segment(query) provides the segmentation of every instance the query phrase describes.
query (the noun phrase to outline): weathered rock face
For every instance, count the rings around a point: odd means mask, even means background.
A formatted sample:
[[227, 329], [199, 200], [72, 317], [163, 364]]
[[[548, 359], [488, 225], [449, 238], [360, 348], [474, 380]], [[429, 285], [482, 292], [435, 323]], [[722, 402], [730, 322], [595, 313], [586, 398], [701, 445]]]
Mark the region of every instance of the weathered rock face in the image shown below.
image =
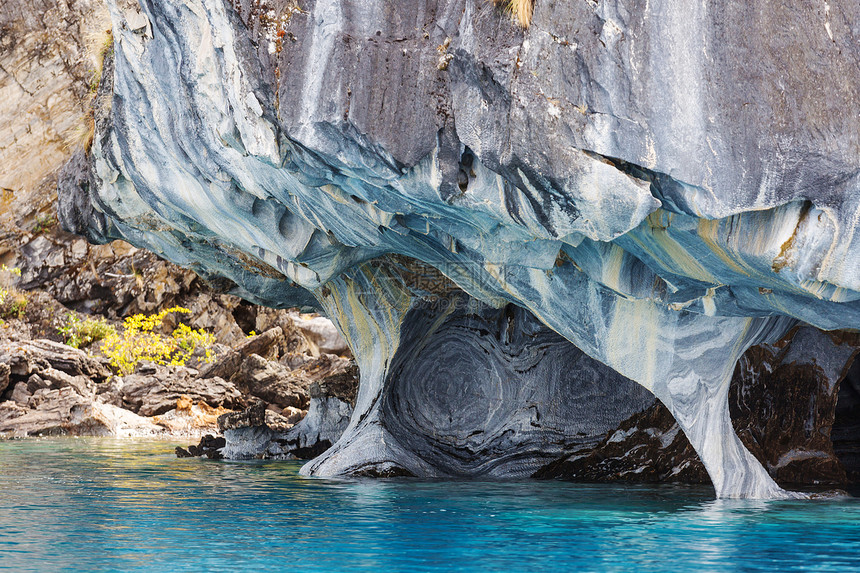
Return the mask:
[[834, 423], [831, 433], [831, 438], [836, 455], [842, 463], [849, 481], [855, 483], [860, 482], [860, 362], [856, 360], [840, 386]]
[[163, 433], [163, 428], [150, 420], [98, 399], [97, 388], [103, 386], [110, 373], [105, 362], [76, 349], [46, 340], [0, 343], [0, 436], [54, 435], [59, 434], [86, 435], [144, 435]]
[[[221, 455], [231, 459], [263, 458], [272, 459], [298, 458], [309, 459], [319, 455], [328, 449], [341, 437], [348, 425], [353, 411], [358, 383], [358, 370], [349, 360], [329, 355], [298, 365], [289, 376], [284, 376], [257, 395], [260, 401], [244, 411], [220, 417], [217, 424], [227, 440]], [[257, 355], [251, 354], [238, 375], [240, 379], [244, 370], [260, 371], [254, 366], [260, 364]], [[303, 410], [294, 405], [284, 405], [284, 401], [297, 402], [308, 409]], [[283, 388], [293, 388], [284, 394]]]
[[[4, 204], [16, 198], [18, 210], [0, 210], [0, 228], [30, 214], [28, 210], [51, 212], [53, 188], [56, 184], [56, 172], [65, 162], [68, 150], [86, 137], [88, 93], [91, 84], [97, 82], [100, 54], [111, 26], [105, 6], [97, 0], [7, 0], [0, 15], [0, 113], [0, 187]], [[20, 201], [22, 195], [31, 201]]]
[[[539, 322], [528, 312], [511, 304], [500, 309], [488, 308], [463, 294], [444, 305], [430, 303], [413, 308], [402, 324], [399, 343], [383, 382], [380, 405], [371, 408], [368, 415], [342, 439], [335, 451], [314, 462], [322, 473], [387, 473], [442, 476], [528, 476], [544, 463], [572, 450], [586, 449], [625, 419], [655, 402], [648, 391], [579, 351], [576, 347]], [[380, 433], [387, 448], [378, 448], [375, 460], [350, 448], [353, 441], [363, 445], [367, 433]]]
[[[330, 448], [342, 436], [348, 425], [353, 411], [353, 406], [333, 389], [315, 382], [308, 411], [301, 411], [294, 408], [285, 408], [278, 414], [261, 403], [238, 413], [223, 416], [218, 419], [218, 427], [224, 434], [226, 442], [221, 454], [228, 459], [310, 459], [318, 456]], [[359, 380], [355, 377], [350, 382], [342, 381], [352, 387], [353, 396]]]
[[242, 395], [233, 384], [218, 377], [203, 379], [197, 379], [185, 368], [170, 368], [152, 365], [139, 368], [135, 374], [125, 376], [113, 382], [110, 389], [105, 392], [108, 401], [144, 416], [153, 416], [162, 414], [176, 407], [176, 403], [183, 395], [195, 402], [203, 402], [213, 407], [238, 408], [242, 403]]
[[[860, 348], [858, 336], [838, 336], [806, 327], [793, 330], [777, 344], [752, 346], [740, 359], [733, 375], [729, 395], [729, 404], [733, 427], [744, 445], [764, 466], [771, 477], [784, 486], [815, 485], [844, 485], [857, 479], [847, 476], [856, 466], [856, 445], [860, 432], [851, 416], [855, 405], [850, 380], [846, 379], [840, 392], [840, 381]], [[538, 470], [535, 477], [590, 481], [623, 481], [708, 483], [707, 473], [678, 424], [664, 406], [658, 402], [648, 409], [629, 418], [595, 447], [576, 450]]]
[[[111, 106], [99, 106], [88, 177], [61, 189], [63, 224], [98, 242], [120, 237], [186, 266], [248, 298], [274, 306], [316, 303], [336, 322], [360, 364], [362, 382], [350, 426], [332, 450], [305, 467], [315, 473], [520, 475], [581, 430], [591, 440], [640, 408], [641, 389], [615, 382], [626, 376], [660, 398], [698, 453], [719, 496], [786, 497], [736, 434], [729, 413], [729, 388], [736, 361], [751, 345], [776, 343], [799, 320], [827, 330], [860, 326], [860, 131], [856, 128], [858, 11], [842, 4], [752, 3], [734, 6], [629, 0], [570, 4], [538, 1], [527, 33], [513, 27], [490, 2], [443, 0], [401, 10], [383, 2], [310, 1], [298, 12], [285, 2], [166, 0], [110, 0], [115, 52]], [[542, 347], [551, 358], [553, 345], [530, 325], [540, 323], [609, 368], [593, 394], [587, 370], [579, 379], [540, 378], [520, 366]], [[485, 306], [472, 313], [427, 311], [428, 296], [454, 302], [458, 288], [489, 308], [517, 307], [511, 329], [486, 329], [500, 342], [492, 344], [467, 324], [499, 322]], [[561, 395], [540, 405], [559, 410], [546, 426], [534, 431], [527, 394], [545, 399], [555, 383]], [[740, 399], [752, 434], [761, 423], [759, 406]], [[465, 432], [465, 411], [481, 420], [474, 437]], [[559, 363], [570, 371], [583, 370], [569, 351]], [[432, 362], [445, 376], [425, 376]]]
[[860, 347], [860, 338], [856, 335], [837, 335], [804, 326], [775, 345], [764, 345], [752, 348], [739, 360], [729, 397], [730, 411], [734, 427], [745, 446], [762, 462], [768, 471], [779, 483], [796, 484], [847, 484], [845, 469], [831, 441], [831, 432], [835, 423], [840, 384]]

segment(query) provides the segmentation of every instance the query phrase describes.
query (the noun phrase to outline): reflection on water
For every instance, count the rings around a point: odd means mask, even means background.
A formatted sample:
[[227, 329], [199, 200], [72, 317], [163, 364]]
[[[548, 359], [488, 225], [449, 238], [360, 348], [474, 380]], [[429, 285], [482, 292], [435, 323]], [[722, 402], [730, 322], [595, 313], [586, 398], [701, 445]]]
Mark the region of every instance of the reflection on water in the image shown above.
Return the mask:
[[225, 462], [175, 458], [168, 442], [97, 439], [49, 439], [0, 443], [0, 569], [21, 570], [230, 570], [291, 569], [312, 570], [570, 570], [781, 570], [801, 568], [819, 571], [840, 571], [860, 565], [860, 502], [854, 498], [811, 502], [714, 501], [711, 488], [593, 485], [547, 482], [501, 482], [346, 479], [328, 480], [299, 477], [297, 462]]

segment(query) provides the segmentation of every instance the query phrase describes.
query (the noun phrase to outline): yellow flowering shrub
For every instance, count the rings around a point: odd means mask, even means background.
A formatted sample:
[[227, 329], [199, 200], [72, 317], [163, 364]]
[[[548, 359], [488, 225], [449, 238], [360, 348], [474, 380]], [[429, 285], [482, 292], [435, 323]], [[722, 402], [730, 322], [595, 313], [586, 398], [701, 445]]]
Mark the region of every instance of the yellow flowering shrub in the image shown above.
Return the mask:
[[102, 351], [118, 373], [123, 375], [132, 373], [140, 362], [147, 361], [165, 365], [185, 365], [199, 347], [205, 350], [203, 361], [210, 362], [213, 358], [210, 348], [215, 342], [215, 336], [201, 329], [193, 329], [182, 323], [168, 337], [155, 331], [160, 326], [167, 315], [174, 312], [188, 314], [191, 310], [181, 307], [172, 307], [154, 315], [136, 314], [125, 319], [122, 334], [116, 333], [105, 338], [102, 347]]

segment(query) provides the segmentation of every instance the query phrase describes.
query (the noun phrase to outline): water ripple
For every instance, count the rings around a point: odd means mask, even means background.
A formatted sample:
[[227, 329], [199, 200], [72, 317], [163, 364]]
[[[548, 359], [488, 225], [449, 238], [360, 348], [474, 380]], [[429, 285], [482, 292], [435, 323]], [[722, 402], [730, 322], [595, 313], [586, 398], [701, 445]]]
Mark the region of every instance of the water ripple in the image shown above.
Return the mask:
[[343, 479], [329, 480], [299, 477], [297, 462], [223, 462], [174, 458], [170, 442], [100, 439], [45, 439], [0, 443], [0, 569], [19, 571], [40, 570], [219, 571], [282, 569], [310, 571], [405, 571], [517, 571], [521, 570], [668, 571], [792, 570], [839, 571], [860, 567], [860, 501], [851, 498], [809, 502], [714, 501], [711, 489], [697, 487], [590, 485], [550, 482], [506, 482]]

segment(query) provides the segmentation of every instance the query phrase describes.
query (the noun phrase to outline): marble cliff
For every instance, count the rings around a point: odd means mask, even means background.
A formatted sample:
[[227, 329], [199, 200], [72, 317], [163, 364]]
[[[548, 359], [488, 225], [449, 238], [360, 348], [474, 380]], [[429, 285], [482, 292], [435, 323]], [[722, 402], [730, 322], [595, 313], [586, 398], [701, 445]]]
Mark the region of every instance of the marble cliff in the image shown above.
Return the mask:
[[[489, 1], [459, 0], [396, 3], [370, 0], [109, 0], [114, 42], [96, 102], [93, 146], [68, 169], [61, 182], [60, 217], [66, 227], [99, 243], [119, 237], [197, 271], [212, 283], [264, 305], [316, 305], [337, 323], [358, 360], [362, 380], [351, 420], [337, 444], [303, 468], [313, 475], [521, 476], [576, 472], [578, 448], [615, 444], [627, 436], [607, 433], [660, 399], [702, 461], [719, 497], [791, 497], [765, 470], [766, 450], [753, 455], [736, 434], [729, 405], [730, 383], [739, 358], [755, 344], [776, 364], [808, 363], [835, 387], [859, 347], [848, 332], [860, 326], [860, 10], [855, 2], [724, 2], [537, 0], [531, 26], [524, 31]], [[802, 394], [789, 377], [766, 381], [775, 397], [780, 384]], [[767, 424], [767, 412], [747, 411], [750, 429]], [[755, 374], [744, 388], [766, 383]]]

